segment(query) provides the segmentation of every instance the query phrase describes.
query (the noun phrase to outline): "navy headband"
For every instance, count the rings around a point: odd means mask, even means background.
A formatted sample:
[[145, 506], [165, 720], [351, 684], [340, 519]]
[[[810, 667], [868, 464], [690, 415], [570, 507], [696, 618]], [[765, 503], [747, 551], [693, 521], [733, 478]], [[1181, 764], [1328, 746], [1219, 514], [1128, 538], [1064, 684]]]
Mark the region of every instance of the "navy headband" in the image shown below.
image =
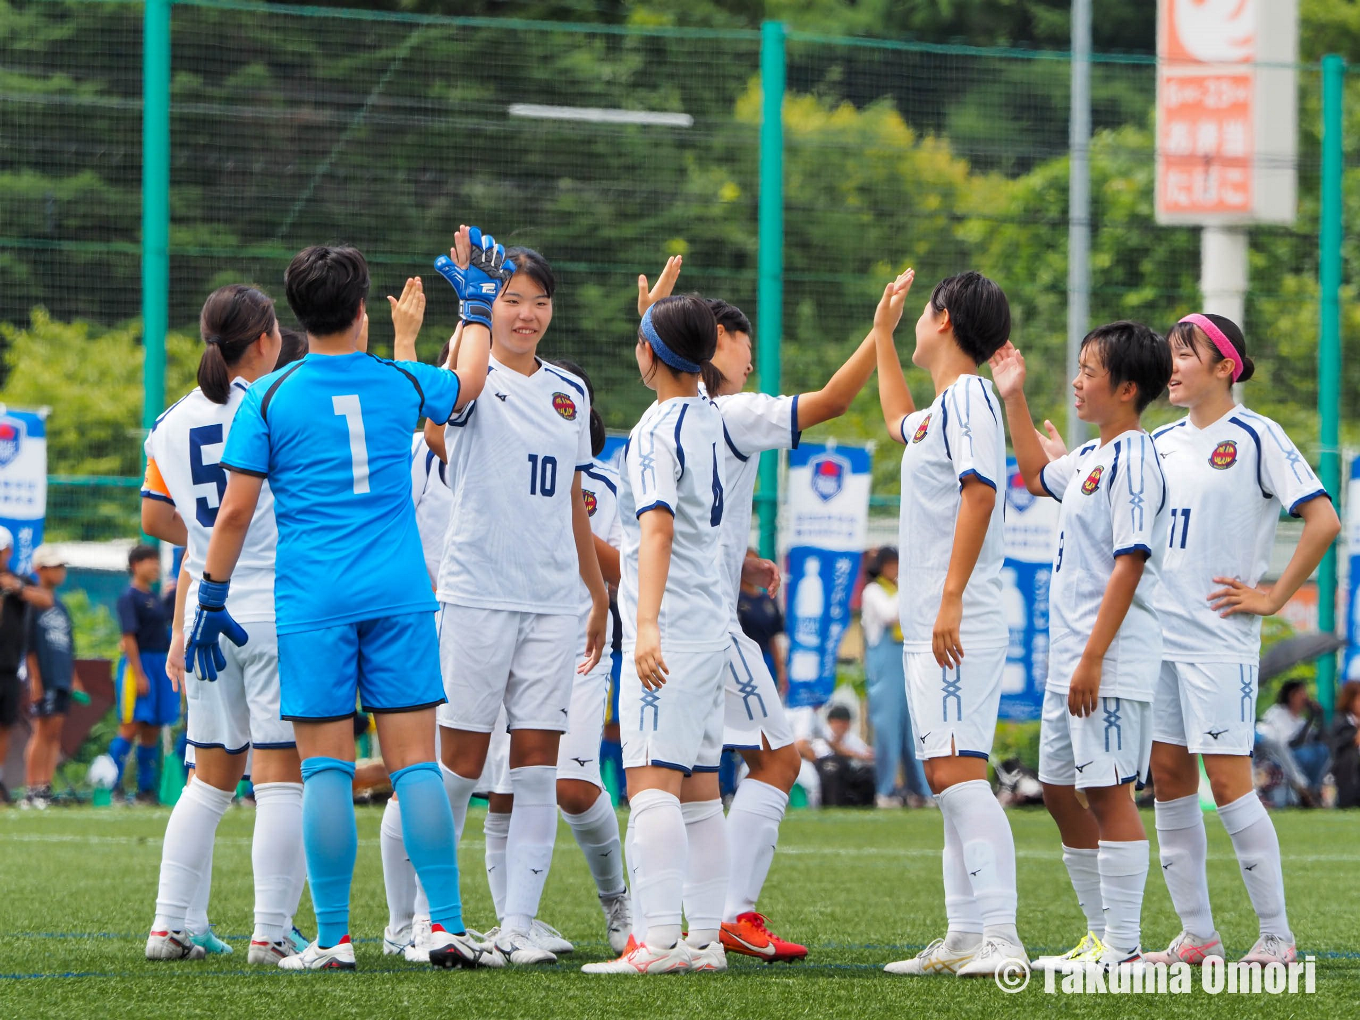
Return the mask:
[[701, 372], [701, 365], [682, 356], [671, 350], [660, 337], [652, 322], [653, 305], [648, 308], [641, 321], [641, 332], [658, 358], [674, 370], [679, 372], [696, 373]]

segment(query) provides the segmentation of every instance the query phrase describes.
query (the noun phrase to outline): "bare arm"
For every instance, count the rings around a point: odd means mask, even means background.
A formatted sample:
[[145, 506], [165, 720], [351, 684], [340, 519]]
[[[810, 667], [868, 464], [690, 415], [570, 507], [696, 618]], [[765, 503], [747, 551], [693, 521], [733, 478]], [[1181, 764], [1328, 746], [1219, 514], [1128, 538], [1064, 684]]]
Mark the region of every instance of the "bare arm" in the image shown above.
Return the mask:
[[[880, 403], [888, 433], [895, 442], [905, 443], [900, 427], [904, 418], [915, 410], [914, 402], [909, 391], [895, 346], [893, 332], [896, 322], [889, 327], [887, 317], [880, 324], [880, 315], [876, 312], [873, 333], [875, 341]], [[890, 303], [892, 290], [897, 286], [897, 281], [886, 288], [879, 306], [879, 311], [885, 311], [885, 303]], [[909, 270], [899, 279], [908, 289], [914, 276], [914, 270]], [[905, 300], [905, 288], [901, 296]]]
[[1009, 341], [989, 360], [994, 382], [1005, 406], [1012, 444], [1017, 460], [1017, 466], [1029, 492], [1035, 495], [1049, 495], [1040, 478], [1043, 467], [1050, 462], [1040, 435], [1036, 430], [1024, 394], [1025, 366], [1022, 354]]
[[573, 534], [577, 552], [579, 573], [592, 598], [592, 608], [587, 627], [586, 659], [578, 666], [578, 673], [587, 674], [597, 664], [603, 652], [608, 613], [608, 593], [595, 550], [595, 539], [591, 530], [582, 492], [581, 474], [578, 470], [574, 475], [572, 490], [572, 516]]
[[143, 498], [141, 502], [141, 525], [143, 533], [178, 546], [187, 546], [187, 530], [174, 505], [158, 499]]
[[592, 536], [595, 550], [602, 576], [607, 584], [616, 586], [620, 583], [620, 551], [598, 536]]
[[1071, 679], [1069, 694], [1069, 710], [1072, 715], [1086, 716], [1095, 712], [1098, 702], [1103, 659], [1124, 621], [1145, 568], [1145, 556], [1139, 551], [1117, 557], [1081, 660]]
[[634, 656], [640, 681], [647, 689], [657, 689], [665, 683], [668, 672], [662, 655], [659, 632], [659, 613], [669, 571], [674, 533], [674, 518], [666, 509], [657, 508], [645, 512], [639, 519], [641, 534], [639, 553], [638, 583], [637, 636]]
[[1212, 592], [1208, 597], [1212, 607], [1225, 617], [1238, 613], [1268, 616], [1279, 612], [1317, 567], [1323, 557], [1341, 530], [1339, 518], [1331, 500], [1316, 497], [1298, 508], [1304, 523], [1303, 533], [1286, 567], [1275, 584], [1253, 588], [1234, 578], [1216, 576], [1213, 581], [1226, 586]]
[[172, 684], [172, 688], [178, 693], [184, 683], [185, 668], [184, 653], [184, 624], [188, 590], [191, 582], [188, 573], [185, 559], [182, 558], [178, 580], [176, 586], [172, 625], [171, 647], [167, 656], [166, 673]]
[[27, 670], [30, 687], [30, 699], [36, 703], [42, 699], [43, 687], [37, 657], [35, 653], [31, 651], [27, 655]]
[[947, 668], [957, 668], [964, 656], [960, 635], [963, 595], [976, 564], [990, 524], [997, 497], [995, 489], [971, 475], [963, 483], [950, 561], [944, 585], [941, 605], [932, 635], [932, 645], [937, 664]]
[[206, 556], [204, 576], [216, 581], [228, 580], [235, 567], [256, 508], [264, 480], [259, 476], [238, 472], [231, 472], [213, 530]]
[[417, 276], [406, 280], [400, 299], [388, 295], [394, 329], [394, 361], [417, 361], [416, 341], [423, 321], [426, 300], [421, 279]]

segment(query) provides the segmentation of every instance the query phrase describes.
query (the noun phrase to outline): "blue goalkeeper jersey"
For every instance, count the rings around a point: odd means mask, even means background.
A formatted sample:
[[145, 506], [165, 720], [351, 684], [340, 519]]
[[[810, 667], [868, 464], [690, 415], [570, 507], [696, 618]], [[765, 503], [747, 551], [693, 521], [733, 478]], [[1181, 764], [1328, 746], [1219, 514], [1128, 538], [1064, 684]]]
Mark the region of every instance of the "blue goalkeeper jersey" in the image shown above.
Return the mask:
[[414, 362], [395, 362], [359, 352], [336, 356], [312, 354], [252, 384], [233, 422], [221, 463], [229, 470], [267, 478], [274, 498], [278, 535], [275, 588], [277, 630], [282, 635], [364, 620], [436, 610], [417, 530], [410, 481], [410, 436], [422, 415], [442, 424], [452, 416], [459, 392], [459, 378], [449, 370]]

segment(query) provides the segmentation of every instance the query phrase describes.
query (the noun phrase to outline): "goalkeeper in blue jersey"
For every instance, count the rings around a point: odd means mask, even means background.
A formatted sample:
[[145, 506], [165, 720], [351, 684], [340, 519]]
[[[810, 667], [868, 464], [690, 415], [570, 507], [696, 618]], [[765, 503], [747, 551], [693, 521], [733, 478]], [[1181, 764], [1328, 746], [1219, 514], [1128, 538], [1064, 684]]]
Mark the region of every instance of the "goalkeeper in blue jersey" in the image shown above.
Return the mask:
[[[403, 818], [406, 850], [428, 895], [433, 932], [430, 962], [441, 967], [499, 965], [466, 931], [462, 920], [452, 815], [435, 756], [435, 706], [444, 701], [432, 596], [410, 496], [410, 434], [422, 416], [442, 424], [479, 395], [487, 375], [491, 303], [515, 269], [495, 239], [463, 226], [455, 241], [456, 280], [465, 328], [455, 370], [417, 363], [413, 333], [400, 338], [393, 361], [367, 354], [368, 269], [362, 254], [351, 247], [310, 247], [295, 256], [284, 275], [287, 300], [308, 335], [310, 352], [303, 360], [257, 380], [242, 401], [221, 460], [230, 475], [207, 554], [197, 614], [184, 652], [199, 681], [212, 682], [223, 663], [219, 634], [240, 645], [250, 638], [225, 609], [230, 578], [262, 488], [268, 482], [274, 498], [278, 532], [275, 591], [282, 717], [294, 723], [303, 779], [303, 839], [319, 937], [304, 952], [280, 962], [285, 970], [355, 969], [349, 933], [349, 895], [358, 844], [351, 789], [355, 752], [352, 724], [357, 702], [374, 717]], [[423, 291], [413, 278], [393, 310], [423, 314]]]

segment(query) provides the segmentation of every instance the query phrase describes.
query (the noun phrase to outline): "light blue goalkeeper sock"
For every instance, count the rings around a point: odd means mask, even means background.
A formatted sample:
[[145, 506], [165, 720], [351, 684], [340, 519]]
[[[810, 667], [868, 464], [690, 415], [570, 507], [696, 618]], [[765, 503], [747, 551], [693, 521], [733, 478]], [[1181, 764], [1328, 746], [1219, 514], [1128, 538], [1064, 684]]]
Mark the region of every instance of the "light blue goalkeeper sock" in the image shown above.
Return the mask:
[[465, 930], [462, 915], [453, 816], [438, 765], [434, 761], [415, 764], [391, 773], [391, 780], [400, 808], [405, 849], [429, 901], [431, 922], [442, 926], [448, 933], [459, 934]]
[[126, 761], [133, 745], [128, 739], [119, 734], [111, 741], [107, 752], [117, 768], [117, 776], [114, 786], [115, 791], [121, 788]]
[[313, 905], [318, 927], [317, 942], [321, 948], [331, 948], [349, 933], [349, 898], [358, 845], [352, 788], [355, 766], [353, 762], [318, 756], [305, 759], [301, 764], [303, 783], [302, 823], [304, 849]]
[[159, 759], [160, 749], [156, 745], [148, 746], [139, 744], [136, 749], [137, 775], [138, 792], [154, 792], [157, 787], [156, 767]]

